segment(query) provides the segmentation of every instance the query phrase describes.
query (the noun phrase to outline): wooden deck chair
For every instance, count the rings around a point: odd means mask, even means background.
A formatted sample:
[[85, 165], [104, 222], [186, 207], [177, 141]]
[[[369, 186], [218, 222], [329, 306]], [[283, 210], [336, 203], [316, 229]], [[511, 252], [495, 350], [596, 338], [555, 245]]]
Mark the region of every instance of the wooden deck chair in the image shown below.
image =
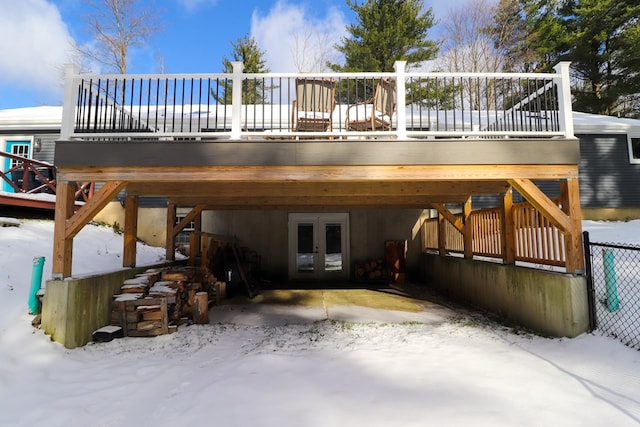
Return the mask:
[[391, 130], [392, 126], [392, 117], [396, 108], [396, 96], [395, 87], [389, 79], [382, 79], [377, 83], [373, 98], [359, 103], [350, 105], [346, 113], [346, 121], [345, 126], [347, 130], [364, 131]]
[[296, 98], [293, 102], [292, 109], [292, 122], [291, 120], [292, 131], [302, 132], [307, 131], [323, 132], [332, 130], [332, 115], [336, 104], [335, 97], [335, 87], [336, 85], [334, 80], [318, 78], [296, 78]]

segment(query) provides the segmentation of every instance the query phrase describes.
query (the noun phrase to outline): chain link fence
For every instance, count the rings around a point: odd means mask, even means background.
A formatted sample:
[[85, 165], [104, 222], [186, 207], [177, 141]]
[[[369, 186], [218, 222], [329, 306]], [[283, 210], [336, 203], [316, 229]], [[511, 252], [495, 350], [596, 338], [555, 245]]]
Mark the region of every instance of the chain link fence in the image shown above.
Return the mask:
[[585, 255], [587, 284], [589, 288], [590, 324], [591, 329], [599, 331], [604, 335], [613, 337], [630, 347], [640, 351], [640, 246], [590, 242], [588, 232], [584, 232]]

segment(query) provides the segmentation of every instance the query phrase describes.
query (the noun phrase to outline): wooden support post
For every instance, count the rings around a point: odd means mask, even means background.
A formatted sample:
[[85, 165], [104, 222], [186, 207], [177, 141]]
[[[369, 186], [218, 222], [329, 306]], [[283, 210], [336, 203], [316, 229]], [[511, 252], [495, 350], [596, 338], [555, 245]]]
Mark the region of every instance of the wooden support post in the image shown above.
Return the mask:
[[56, 189], [55, 221], [54, 230], [52, 274], [53, 279], [62, 279], [71, 276], [72, 265], [73, 236], [67, 236], [67, 220], [72, 217], [74, 210], [74, 206], [75, 182], [58, 182]]
[[165, 258], [170, 261], [175, 261], [175, 237], [174, 228], [176, 221], [176, 204], [169, 203], [167, 207], [166, 239], [166, 245], [165, 243], [166, 253]]
[[514, 264], [515, 262], [516, 249], [515, 226], [513, 215], [513, 194], [511, 188], [509, 191], [503, 195], [501, 202], [502, 213], [501, 224], [501, 237], [503, 262], [506, 264]]
[[137, 228], [139, 200], [137, 196], [133, 196], [127, 195], [125, 202], [125, 213], [124, 236], [123, 261], [123, 267], [136, 267], [136, 262]]
[[[194, 225], [194, 233], [196, 237], [196, 247], [199, 248], [203, 247], [202, 238], [202, 208], [197, 207], [193, 210], [195, 215], [193, 219]], [[202, 254], [201, 250], [198, 254]], [[206, 245], [206, 238], [204, 243]]]
[[473, 228], [471, 212], [472, 212], [472, 208], [471, 197], [469, 197], [463, 206], [463, 213], [464, 227], [463, 231], [464, 251], [464, 257], [467, 259], [473, 259]]
[[111, 181], [105, 182], [99, 191], [74, 214], [75, 200], [75, 183], [65, 183], [62, 179], [58, 184], [56, 191], [56, 202], [54, 244], [53, 279], [60, 279], [71, 276], [73, 237], [101, 210], [126, 186], [127, 182], [121, 181]]
[[193, 307], [193, 320], [195, 324], [209, 324], [208, 301], [208, 292], [197, 292], [195, 296], [195, 303]]
[[200, 266], [203, 267], [207, 267], [208, 259], [209, 255], [208, 251], [208, 247], [209, 237], [207, 233], [198, 233], [199, 238], [201, 245], [200, 255], [201, 261]]
[[195, 259], [197, 251], [197, 240], [196, 233], [191, 233], [189, 236], [189, 258], [188, 262], [189, 266], [195, 266]]
[[564, 234], [566, 255], [566, 273], [583, 273], [585, 264], [582, 237], [582, 216], [580, 204], [579, 187], [579, 180], [575, 178], [562, 181], [560, 187], [561, 191], [562, 209], [568, 216], [571, 226], [569, 231]]
[[447, 252], [446, 247], [446, 221], [445, 217], [442, 213], [438, 213], [438, 251], [440, 255], [446, 255]]

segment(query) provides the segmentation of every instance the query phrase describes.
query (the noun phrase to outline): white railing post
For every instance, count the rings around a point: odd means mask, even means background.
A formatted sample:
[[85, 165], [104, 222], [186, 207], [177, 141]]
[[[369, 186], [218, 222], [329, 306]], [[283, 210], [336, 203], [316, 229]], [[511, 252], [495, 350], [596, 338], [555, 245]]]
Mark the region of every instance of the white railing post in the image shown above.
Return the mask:
[[558, 98], [559, 120], [561, 129], [564, 133], [566, 138], [574, 138], [574, 132], [572, 112], [572, 104], [570, 82], [570, 71], [569, 73], [570, 62], [564, 61], [557, 64], [554, 68], [555, 72], [561, 75], [560, 79], [556, 79], [556, 83], [558, 90]]
[[241, 62], [232, 62], [233, 69], [232, 84], [232, 115], [231, 134], [230, 138], [236, 140], [241, 138], [242, 122], [242, 92], [243, 74], [244, 64]]
[[394, 64], [394, 68], [396, 72], [396, 98], [397, 136], [398, 139], [407, 139], [406, 122], [406, 86], [405, 81], [406, 61], [396, 61]]
[[69, 140], [74, 129], [74, 121], [77, 91], [77, 87], [76, 83], [80, 70], [77, 65], [68, 63], [69, 64], [65, 64], [65, 83], [63, 103], [63, 108], [61, 126], [61, 140]]

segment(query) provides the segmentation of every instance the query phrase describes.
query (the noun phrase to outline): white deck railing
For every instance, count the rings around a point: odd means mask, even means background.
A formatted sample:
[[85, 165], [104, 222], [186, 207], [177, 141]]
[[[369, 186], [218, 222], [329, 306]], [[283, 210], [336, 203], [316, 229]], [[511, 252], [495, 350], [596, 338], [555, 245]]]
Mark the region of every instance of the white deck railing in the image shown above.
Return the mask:
[[[71, 65], [67, 70], [61, 139], [124, 140], [146, 139], [163, 140], [199, 139], [205, 140], [265, 137], [277, 139], [311, 139], [364, 137], [413, 138], [427, 139], [452, 138], [573, 137], [568, 62], [557, 64], [554, 73], [428, 73], [406, 72], [404, 62], [398, 62], [394, 73], [271, 73], [259, 74], [243, 73], [241, 63], [234, 63], [234, 73], [202, 74], [129, 74], [119, 75], [81, 74]], [[335, 106], [331, 115], [332, 126], [327, 130], [305, 132], [295, 131], [292, 119], [296, 77], [310, 79], [331, 79], [335, 84]], [[372, 96], [379, 79], [389, 79], [396, 89], [396, 108], [391, 120], [391, 130], [362, 131], [348, 129], [346, 122], [347, 110], [354, 104]], [[366, 114], [362, 108], [350, 111], [351, 117]]]

